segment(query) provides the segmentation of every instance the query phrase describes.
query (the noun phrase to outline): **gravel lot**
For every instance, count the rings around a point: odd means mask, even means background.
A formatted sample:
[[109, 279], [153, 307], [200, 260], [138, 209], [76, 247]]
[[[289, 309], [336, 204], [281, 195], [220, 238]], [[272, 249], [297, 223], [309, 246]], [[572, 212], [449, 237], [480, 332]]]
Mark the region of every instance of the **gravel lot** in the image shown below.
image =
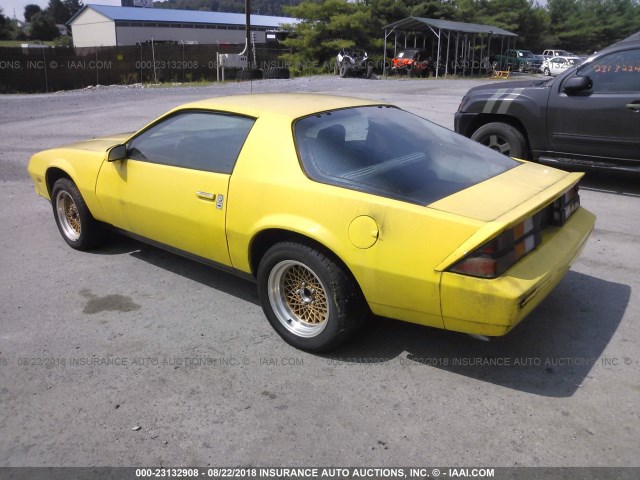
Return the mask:
[[387, 100], [450, 128], [460, 99], [479, 80], [367, 80], [317, 77], [183, 88], [134, 88], [108, 87], [43, 95], [0, 96], [0, 217], [2, 224], [0, 263], [0, 466], [439, 466], [640, 466], [640, 273], [640, 177], [589, 173], [582, 192], [582, 204], [599, 216], [595, 231], [583, 254], [562, 283], [526, 321], [507, 336], [482, 343], [464, 335], [376, 318], [350, 344], [327, 356], [310, 355], [289, 347], [272, 331], [259, 305], [254, 285], [190, 261], [118, 236], [106, 247], [90, 254], [68, 249], [56, 228], [49, 204], [34, 193], [26, 172], [27, 159], [36, 151], [79, 139], [135, 130], [173, 106], [204, 97], [275, 91], [323, 92]]

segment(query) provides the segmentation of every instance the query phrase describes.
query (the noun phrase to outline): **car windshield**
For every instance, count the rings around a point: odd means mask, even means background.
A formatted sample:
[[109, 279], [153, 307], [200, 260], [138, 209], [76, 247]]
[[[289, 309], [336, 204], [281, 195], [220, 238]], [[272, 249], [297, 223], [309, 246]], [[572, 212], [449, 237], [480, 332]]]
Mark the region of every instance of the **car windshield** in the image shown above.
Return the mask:
[[302, 166], [308, 177], [316, 181], [421, 205], [429, 204], [516, 167], [519, 163], [501, 154], [424, 119], [395, 107], [387, 106], [372, 106], [351, 108], [320, 113], [297, 120], [294, 126], [295, 138]]
[[528, 51], [521, 51], [520, 54], [520, 56], [528, 58], [535, 58], [535, 57], [532, 52]]

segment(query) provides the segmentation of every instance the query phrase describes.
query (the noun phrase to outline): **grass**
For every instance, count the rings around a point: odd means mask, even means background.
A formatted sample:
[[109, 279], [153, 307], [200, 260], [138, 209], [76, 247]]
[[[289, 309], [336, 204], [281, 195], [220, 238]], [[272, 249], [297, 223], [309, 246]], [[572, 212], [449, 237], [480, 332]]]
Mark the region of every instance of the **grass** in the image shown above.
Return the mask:
[[18, 40], [0, 40], [0, 47], [20, 47], [24, 44], [34, 44], [38, 45], [42, 43], [43, 45], [53, 46], [57, 45], [56, 41], [46, 41], [42, 42], [38, 41]]
[[[214, 84], [220, 84], [224, 82], [218, 82], [214, 80], [200, 80], [196, 81], [174, 82], [168, 82], [150, 83], [146, 83], [143, 85], [147, 88], [156, 88], [179, 87], [187, 87], [208, 86]], [[223, 83], [227, 83], [230, 81], [226, 81]]]

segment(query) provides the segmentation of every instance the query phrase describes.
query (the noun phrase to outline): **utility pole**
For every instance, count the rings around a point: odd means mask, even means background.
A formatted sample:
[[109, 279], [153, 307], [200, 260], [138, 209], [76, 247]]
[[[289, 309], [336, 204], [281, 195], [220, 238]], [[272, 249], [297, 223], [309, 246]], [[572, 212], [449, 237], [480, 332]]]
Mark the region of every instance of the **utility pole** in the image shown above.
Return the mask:
[[250, 0], [245, 0], [245, 4], [246, 32], [245, 30], [246, 38], [246, 47], [247, 65], [248, 69], [253, 68], [252, 59], [252, 50], [251, 35], [250, 6]]

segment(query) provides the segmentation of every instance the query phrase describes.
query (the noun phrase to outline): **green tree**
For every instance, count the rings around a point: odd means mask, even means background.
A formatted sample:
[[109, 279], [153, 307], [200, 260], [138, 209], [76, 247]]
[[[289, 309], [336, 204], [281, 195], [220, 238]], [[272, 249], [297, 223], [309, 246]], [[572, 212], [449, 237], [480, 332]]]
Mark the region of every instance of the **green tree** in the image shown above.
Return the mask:
[[640, 21], [640, 3], [636, 0], [548, 0], [547, 8], [549, 16], [549, 25], [550, 37], [554, 45], [561, 48], [578, 52], [591, 53], [619, 40], [633, 33], [639, 29]]
[[410, 16], [449, 20], [456, 20], [456, 10], [455, 5], [453, 2], [438, 0], [421, 0], [414, 3], [410, 2], [407, 3]]
[[42, 11], [39, 5], [35, 4], [29, 4], [24, 7], [24, 17], [26, 22], [30, 22], [33, 15]]
[[31, 19], [31, 38], [46, 41], [53, 40], [59, 36], [59, 32], [54, 19], [51, 15], [45, 12], [41, 12], [33, 15]]
[[8, 17], [4, 16], [3, 11], [1, 6], [0, 9], [0, 39], [7, 40], [19, 39], [23, 34], [19, 26], [17, 21]]
[[63, 4], [64, 4], [67, 10], [68, 17], [64, 23], [65, 23], [74, 15], [84, 7], [84, 3], [80, 0], [63, 0]]
[[1, 6], [0, 9], [0, 39], [6, 39], [10, 38], [10, 30], [8, 27], [9, 19], [8, 19], [3, 15], [3, 11]]
[[290, 27], [291, 35], [282, 43], [293, 49], [293, 53], [284, 55], [283, 59], [291, 65], [291, 70], [295, 73], [315, 73], [332, 71], [336, 54], [342, 48], [352, 47], [369, 48], [371, 37], [367, 27], [371, 24], [371, 9], [361, 3], [350, 3], [346, 0], [322, 0], [318, 2], [307, 1], [295, 6], [285, 7], [286, 14], [302, 21]]
[[49, 16], [53, 18], [55, 24], [64, 24], [69, 18], [69, 12], [62, 0], [49, 0], [48, 5], [45, 11]]

